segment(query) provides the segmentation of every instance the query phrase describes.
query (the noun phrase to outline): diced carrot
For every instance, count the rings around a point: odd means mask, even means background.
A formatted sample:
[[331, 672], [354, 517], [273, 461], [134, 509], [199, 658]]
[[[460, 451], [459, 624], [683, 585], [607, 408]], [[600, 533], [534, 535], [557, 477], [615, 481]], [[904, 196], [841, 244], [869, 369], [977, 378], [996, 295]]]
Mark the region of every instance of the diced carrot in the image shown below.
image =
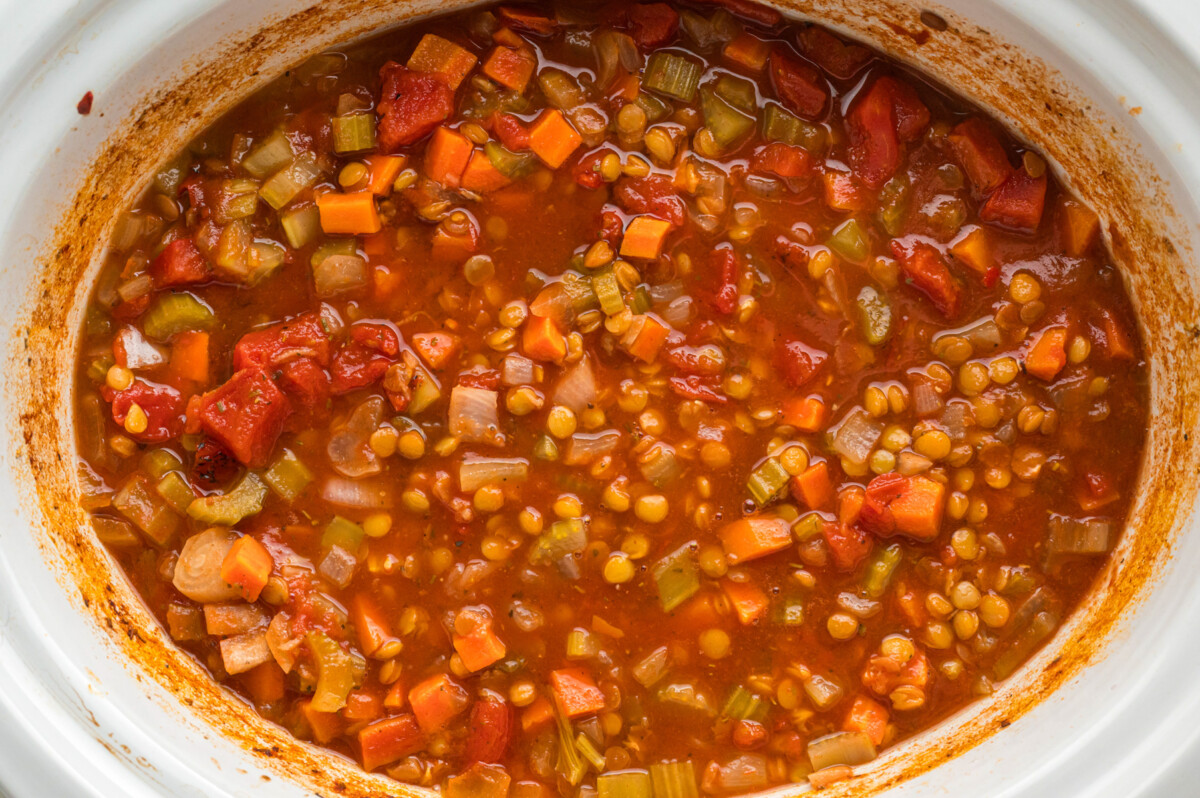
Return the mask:
[[566, 715], [571, 718], [598, 712], [603, 709], [605, 703], [603, 694], [590, 675], [581, 668], [559, 669], [550, 673], [550, 682], [559, 706]]
[[456, 356], [461, 349], [461, 338], [455, 334], [443, 331], [429, 333], [417, 333], [412, 335], [410, 339], [414, 348], [424, 361], [436, 370], [443, 368]]
[[378, 232], [382, 226], [373, 194], [366, 192], [345, 193], [329, 192], [316, 197], [322, 230], [328, 234], [344, 234], [348, 235], [371, 234]]
[[426, 734], [433, 734], [445, 728], [452, 719], [466, 709], [470, 699], [466, 690], [444, 674], [436, 674], [413, 687], [408, 694], [409, 702], [421, 728]]
[[806, 432], [817, 432], [824, 428], [827, 417], [827, 409], [821, 398], [816, 396], [796, 397], [787, 399], [783, 402], [782, 417], [784, 423]]
[[456, 188], [461, 185], [461, 178], [471, 157], [473, 148], [471, 141], [462, 134], [443, 126], [435, 130], [426, 150], [425, 159], [425, 170], [429, 178], [447, 187]]
[[383, 713], [382, 698], [377, 694], [361, 690], [354, 690], [348, 695], [346, 705], [340, 712], [343, 717], [354, 722], [372, 721], [380, 717]]
[[770, 46], [765, 42], [744, 32], [737, 36], [726, 45], [723, 52], [725, 58], [743, 66], [754, 72], [761, 72], [765, 67], [770, 51]]
[[304, 701], [299, 704], [300, 710], [312, 733], [313, 740], [321, 744], [327, 744], [341, 734], [345, 727], [345, 720], [337, 712], [322, 712], [311, 707], [311, 701]]
[[425, 746], [424, 736], [414, 716], [409, 713], [384, 719], [366, 726], [357, 733], [361, 750], [363, 769], [369, 771], [415, 753]]
[[179, 380], [185, 380], [201, 385], [207, 384], [209, 380], [209, 333], [202, 331], [186, 331], [177, 335], [172, 342], [169, 369], [172, 377]]
[[487, 77], [511, 90], [520, 93], [524, 92], [537, 66], [536, 57], [528, 48], [497, 45], [489, 54], [482, 67], [482, 71]]
[[403, 272], [383, 265], [373, 267], [372, 276], [374, 288], [374, 296], [385, 299], [394, 295], [405, 283], [406, 277]]
[[950, 252], [954, 257], [981, 275], [985, 287], [991, 287], [998, 280], [1000, 271], [992, 251], [992, 244], [988, 231], [982, 227], [973, 227], [950, 246]]
[[253, 701], [257, 704], [267, 704], [279, 701], [285, 696], [284, 672], [274, 660], [260, 664], [240, 675], [242, 683]]
[[492, 36], [493, 41], [503, 46], [513, 49], [521, 49], [529, 47], [529, 43], [510, 27], [500, 27]]
[[1100, 228], [1099, 218], [1095, 211], [1078, 201], [1068, 199], [1063, 202], [1060, 214], [1060, 229], [1064, 248], [1067, 254], [1074, 257], [1083, 257], [1091, 247], [1096, 238]]
[[481, 761], [476, 761], [464, 770], [448, 778], [442, 792], [445, 798], [509, 798], [510, 792], [511, 777], [503, 766], [496, 764], [487, 764]]
[[476, 253], [479, 248], [479, 229], [473, 218], [468, 215], [462, 232], [452, 232], [444, 225], [438, 225], [435, 230], [431, 246], [431, 253], [435, 259], [446, 260], [453, 260], [464, 259]]
[[386, 617], [374, 600], [364, 593], [357, 593], [351, 603], [351, 620], [356, 631], [360, 646], [366, 656], [372, 656], [387, 642], [392, 639], [392, 635]]
[[687, 600], [671, 613], [671, 620], [672, 628], [684, 633], [693, 632], [698, 633], [703, 630], [720, 626], [724, 622], [726, 613], [718, 608], [716, 598], [717, 594], [709, 592], [702, 592]]
[[600, 634], [616, 639], [622, 639], [625, 635], [624, 631], [610, 623], [598, 615], [593, 615], [592, 622], [592, 626], [593, 630]]
[[554, 708], [550, 701], [544, 696], [539, 696], [523, 712], [521, 718], [522, 731], [526, 733], [534, 732], [554, 721]]
[[794, 497], [802, 502], [811, 509], [818, 510], [827, 507], [834, 498], [834, 490], [827, 463], [823, 460], [810, 465], [804, 472], [792, 478], [791, 483], [791, 489]]
[[635, 317], [634, 323], [627, 332], [622, 342], [629, 354], [647, 363], [654, 361], [670, 333], [669, 326], [652, 314], [646, 313]]
[[866, 695], [859, 695], [855, 699], [842, 726], [847, 731], [858, 731], [866, 734], [875, 746], [881, 745], [884, 739], [889, 718], [889, 713], [885, 706]]
[[242, 597], [250, 603], [257, 601], [268, 580], [274, 564], [272, 556], [258, 540], [247, 535], [238, 539], [229, 550], [221, 566], [221, 579], [228, 584], [238, 588]]
[[736, 613], [740, 622], [744, 625], [753, 625], [758, 623], [766, 617], [769, 601], [767, 594], [756, 584], [750, 581], [738, 582], [726, 578], [721, 580], [722, 589]]
[[760, 558], [788, 548], [792, 541], [791, 526], [785, 519], [770, 515], [746, 517], [725, 525], [718, 533], [730, 563], [735, 564]]
[[523, 332], [523, 350], [525, 355], [535, 360], [550, 362], [561, 362], [567, 351], [566, 340], [553, 319], [549, 317], [531, 316], [526, 323]]
[[544, 113], [530, 128], [530, 146], [533, 152], [551, 168], [556, 169], [562, 165], [582, 143], [582, 139], [559, 110], [553, 109]]
[[448, 40], [434, 34], [425, 34], [414, 50], [407, 63], [408, 69], [418, 72], [435, 73], [442, 77], [451, 89], [457, 89], [476, 64], [478, 58], [466, 49]]
[[506, 653], [506, 645], [496, 634], [490, 622], [478, 624], [471, 633], [466, 635], [453, 634], [452, 644], [468, 671], [476, 672], [486, 668], [503, 658]]
[[461, 188], [482, 193], [499, 189], [509, 185], [511, 180], [496, 168], [482, 151], [475, 150], [471, 155], [466, 167], [461, 176]]
[[362, 237], [361, 249], [367, 255], [369, 260], [388, 260], [392, 254], [395, 237], [394, 232], [382, 231]]
[[672, 228], [671, 223], [651, 216], [638, 216], [630, 221], [625, 231], [620, 250], [620, 254], [625, 257], [654, 260], [660, 256], [666, 236]]
[[854, 524], [859, 520], [867, 497], [867, 492], [860, 486], [851, 484], [843, 487], [837, 492], [836, 513], [837, 519], [840, 523], [849, 525]]
[[514, 26], [521, 30], [540, 35], [548, 35], [553, 33], [559, 28], [559, 23], [555, 17], [544, 15], [525, 7], [501, 6], [496, 12], [500, 19], [507, 25]]
[[394, 182], [406, 165], [408, 159], [404, 156], [388, 155], [370, 155], [364, 159], [368, 168], [368, 178], [365, 189], [376, 196], [384, 196], [391, 192]]
[[912, 627], [922, 627], [928, 619], [928, 614], [922, 595], [916, 591], [905, 588], [902, 584], [897, 586], [897, 603], [906, 620]]
[[1105, 309], [1101, 311], [1104, 338], [1103, 345], [1109, 357], [1116, 359], [1134, 359], [1136, 354], [1133, 342], [1124, 325], [1120, 322], [1112, 311]]
[[383, 701], [383, 707], [390, 709], [399, 709], [404, 707], [407, 702], [407, 690], [403, 679], [399, 679], [390, 685]]
[[608, 96], [614, 101], [635, 102], [640, 92], [641, 82], [639, 77], [634, 74], [624, 73], [617, 76], [610, 87]]
[[931, 540], [936, 537], [940, 531], [945, 501], [945, 484], [917, 474], [909, 479], [907, 487], [897, 498], [890, 502], [889, 508], [895, 520], [895, 528], [898, 533], [923, 540]]
[[854, 212], [860, 210], [865, 207], [866, 197], [857, 180], [850, 173], [835, 171], [826, 171], [823, 176], [825, 204], [833, 210]]
[[1057, 326], [1045, 329], [1025, 354], [1025, 368], [1027, 372], [1046, 382], [1053, 380], [1067, 363], [1065, 348], [1068, 330], [1064, 327]]

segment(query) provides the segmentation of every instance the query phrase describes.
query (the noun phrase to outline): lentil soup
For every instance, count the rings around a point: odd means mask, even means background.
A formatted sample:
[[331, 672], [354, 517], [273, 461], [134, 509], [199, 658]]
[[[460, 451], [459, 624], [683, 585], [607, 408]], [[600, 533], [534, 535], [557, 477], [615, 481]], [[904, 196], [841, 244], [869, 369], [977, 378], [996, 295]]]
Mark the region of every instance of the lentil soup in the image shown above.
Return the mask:
[[1147, 380], [1135, 318], [1092, 211], [1067, 194], [1040, 157], [951, 93], [820, 27], [788, 24], [764, 6], [734, 3], [499, 6], [431, 20], [309, 60], [233, 110], [164, 167], [118, 224], [86, 318], [75, 392], [84, 501], [99, 535], [170, 635], [269, 720], [391, 777], [473, 798], [593, 795], [665, 798], [749, 792], [789, 781], [833, 784], [889, 747], [988, 693], [1034, 653], [1090, 588], [1123, 527], [1142, 454]]

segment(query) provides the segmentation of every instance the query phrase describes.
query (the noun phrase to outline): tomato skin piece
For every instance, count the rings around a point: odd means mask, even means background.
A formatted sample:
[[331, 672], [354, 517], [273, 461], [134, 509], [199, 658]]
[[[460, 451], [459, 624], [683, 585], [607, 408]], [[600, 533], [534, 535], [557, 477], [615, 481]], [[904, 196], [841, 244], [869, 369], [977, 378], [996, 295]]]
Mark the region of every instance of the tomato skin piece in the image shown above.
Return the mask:
[[931, 245], [921, 241], [905, 242], [895, 238], [891, 243], [892, 254], [900, 261], [903, 274], [912, 285], [926, 295], [940, 312], [949, 319], [957, 316], [960, 309], [961, 299], [961, 290], [938, 250]]
[[131, 405], [135, 403], [145, 412], [148, 422], [146, 430], [141, 433], [126, 433], [141, 443], [155, 443], [168, 440], [179, 435], [183, 428], [183, 418], [185, 403], [181, 393], [169, 385], [148, 382], [138, 379], [124, 391], [113, 393], [111, 398], [113, 419], [118, 425], [123, 426]]
[[497, 137], [505, 148], [515, 152], [527, 151], [530, 146], [530, 137], [528, 129], [517, 116], [507, 113], [498, 113], [492, 116], [492, 127]]
[[513, 712], [510, 704], [491, 694], [474, 703], [468, 720], [469, 734], [465, 746], [465, 760], [468, 765], [478, 762], [489, 763], [500, 763], [510, 743], [513, 720]]
[[686, 219], [686, 207], [682, 199], [677, 194], [671, 178], [664, 175], [653, 175], [640, 178], [625, 178], [616, 184], [614, 195], [617, 202], [625, 211], [631, 214], [642, 215], [647, 214], [671, 223], [677, 227], [682, 227]]
[[382, 116], [378, 123], [378, 140], [383, 153], [394, 153], [400, 148], [417, 142], [426, 137], [454, 112], [454, 92], [436, 73], [417, 73], [396, 62], [387, 62], [380, 73], [383, 86], [378, 108]]
[[863, 505], [860, 511], [859, 522], [866, 530], [883, 537], [891, 536], [895, 531], [896, 524], [895, 519], [888, 505], [902, 494], [909, 481], [903, 476], [895, 472], [875, 477], [867, 486]]
[[800, 340], [783, 341], [776, 347], [776, 362], [786, 383], [797, 390], [810, 382], [828, 358], [828, 353], [809, 346]]
[[713, 387], [700, 375], [693, 374], [681, 377], [676, 376], [669, 379], [669, 386], [673, 392], [684, 398], [697, 400], [712, 404], [723, 404], [727, 403], [727, 397], [720, 393]]
[[714, 309], [722, 315], [731, 315], [737, 308], [739, 293], [737, 283], [738, 276], [737, 259], [736, 254], [731, 247], [725, 246], [713, 250], [710, 256], [710, 267], [717, 277], [717, 287], [713, 293], [712, 302]]
[[302, 358], [312, 358], [322, 366], [329, 366], [332, 350], [332, 343], [318, 312], [307, 312], [287, 321], [245, 334], [234, 347], [233, 362], [235, 370], [256, 367], [266, 370]]
[[988, 199], [980, 210], [979, 215], [981, 220], [998, 224], [1011, 229], [1028, 233], [1036, 232], [1043, 216], [1048, 181], [1045, 173], [1034, 179], [1025, 169], [1021, 168], [1013, 171]]
[[586, 189], [593, 190], [600, 188], [605, 182], [599, 171], [599, 165], [606, 151], [600, 151], [582, 157], [574, 167], [572, 173], [576, 183]]
[[189, 472], [192, 482], [206, 488], [229, 483], [237, 474], [239, 467], [231, 453], [223, 446], [210, 437], [203, 437], [193, 456], [193, 465]]
[[237, 371], [224, 385], [203, 395], [200, 399], [197, 415], [201, 429], [227, 448], [244, 465], [255, 468], [265, 465], [285, 422], [292, 412], [291, 403], [268, 376], [255, 367]]
[[768, 67], [771, 83], [776, 95], [787, 109], [806, 119], [816, 120], [824, 114], [830, 99], [830, 92], [826, 81], [817, 69], [779, 45], [771, 48]]
[[192, 240], [187, 238], [180, 238], [168, 244], [150, 263], [149, 272], [156, 286], [161, 287], [169, 287], [206, 282], [214, 277], [212, 269]]
[[302, 407], [310, 412], [324, 409], [327, 401], [331, 394], [331, 383], [329, 375], [320, 365], [318, 361], [312, 358], [302, 358], [287, 363], [280, 367], [279, 385]]
[[663, 46], [673, 38], [679, 26], [679, 15], [666, 3], [651, 3], [632, 5], [628, 12], [630, 23], [630, 35], [641, 49], [652, 49]]

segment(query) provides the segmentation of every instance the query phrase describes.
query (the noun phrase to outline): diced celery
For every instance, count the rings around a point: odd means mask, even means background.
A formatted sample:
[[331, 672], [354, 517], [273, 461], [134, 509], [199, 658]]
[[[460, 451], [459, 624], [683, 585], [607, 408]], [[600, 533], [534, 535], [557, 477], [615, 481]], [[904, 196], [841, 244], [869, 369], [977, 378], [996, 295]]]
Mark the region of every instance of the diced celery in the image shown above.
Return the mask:
[[264, 473], [262, 477], [269, 487], [281, 498], [289, 503], [293, 502], [313, 480], [313, 474], [295, 454], [289, 450], [284, 450]]
[[698, 592], [700, 587], [699, 571], [696, 559], [697, 542], [689, 541], [657, 562], [652, 570], [657, 587], [661, 605], [664, 611], [671, 612]]
[[593, 288], [601, 309], [607, 315], [612, 316], [626, 309], [625, 303], [618, 283], [612, 269], [607, 269], [592, 276]]
[[310, 259], [311, 266], [316, 268], [327, 258], [335, 255], [352, 256], [357, 254], [357, 238], [336, 238], [321, 243], [313, 253]]
[[242, 479], [232, 490], [222, 495], [213, 495], [195, 499], [187, 508], [187, 514], [197, 521], [208, 524], [226, 526], [232, 526], [244, 519], [261, 511], [267, 488], [255, 473], [247, 472]]
[[802, 625], [804, 621], [804, 605], [802, 601], [798, 599], [787, 599], [780, 606], [776, 616], [776, 621], [780, 624], [787, 627], [794, 627]]
[[885, 342], [889, 337], [891, 330], [892, 314], [890, 302], [887, 296], [870, 285], [863, 287], [858, 294], [856, 302], [860, 325], [865, 339], [870, 344], [876, 346]]
[[160, 479], [169, 472], [180, 468], [182, 464], [181, 460], [175, 453], [168, 449], [157, 448], [148, 451], [142, 456], [139, 464], [142, 471], [148, 474], [154, 479]]
[[173, 292], [160, 295], [147, 311], [143, 319], [143, 329], [146, 335], [152, 339], [165, 342], [180, 332], [209, 329], [214, 321], [213, 311], [201, 300], [189, 293], [181, 292]]
[[598, 772], [603, 770], [605, 766], [605, 758], [588, 736], [581, 732], [576, 735], [576, 747], [579, 752]]
[[670, 652], [666, 646], [661, 646], [650, 653], [634, 666], [631, 671], [636, 681], [645, 687], [651, 687], [665, 676], [669, 668], [670, 660]]
[[243, 159], [242, 166], [253, 176], [261, 179], [278, 171], [292, 162], [294, 156], [290, 141], [282, 131], [276, 131], [266, 138]]
[[736, 720], [752, 720], [760, 722], [764, 720], [769, 709], [768, 703], [759, 696], [740, 685], [733, 688], [722, 709], [721, 716], [725, 718]]
[[576, 747], [570, 722], [559, 708], [555, 713], [559, 736], [558, 756], [555, 771], [568, 783], [573, 786], [579, 786], [586, 771], [586, 766]]
[[650, 773], [653, 786], [654, 798], [699, 798], [699, 792], [695, 775], [694, 767], [689, 761], [674, 761], [654, 764], [650, 766]]
[[537, 78], [539, 86], [551, 105], [562, 110], [573, 109], [587, 102], [587, 97], [574, 78], [567, 73], [559, 69], [551, 67], [541, 70]]
[[904, 229], [904, 221], [907, 214], [910, 191], [910, 182], [907, 176], [902, 174], [891, 178], [881, 189], [878, 200], [879, 204], [879, 222], [889, 236], [895, 237], [901, 235]]
[[258, 195], [259, 184], [256, 180], [242, 179], [230, 179], [222, 182], [217, 201], [214, 207], [213, 218], [218, 225], [225, 225], [235, 220], [254, 216], [258, 206]]
[[337, 546], [352, 554], [357, 554], [365, 536], [365, 532], [362, 526], [340, 516], [335, 516], [325, 529], [321, 539], [321, 546], [327, 549]]
[[763, 138], [769, 141], [777, 141], [800, 146], [814, 154], [819, 154], [825, 149], [827, 138], [826, 130], [820, 126], [807, 122], [792, 114], [776, 103], [766, 103], [764, 110], [762, 128]]
[[870, 241], [862, 227], [855, 219], [851, 218], [835, 228], [828, 243], [829, 247], [844, 259], [854, 263], [864, 263], [870, 254]]
[[754, 501], [761, 507], [765, 506], [778, 496], [787, 484], [790, 476], [780, 463], [778, 459], [770, 457], [751, 473], [747, 481], [747, 487]]
[[179, 525], [179, 517], [173, 512], [168, 504], [157, 492], [147, 476], [139, 473], [132, 476], [112, 498], [112, 506], [140, 529], [156, 546], [163, 547], [170, 541]]
[[310, 243], [322, 232], [319, 220], [319, 211], [315, 205], [306, 205], [291, 209], [281, 214], [280, 222], [289, 244], [294, 249], [299, 249]]
[[568, 659], [587, 659], [596, 655], [598, 651], [598, 644], [595, 636], [591, 631], [581, 628], [576, 628], [568, 632], [566, 640], [566, 655]]
[[333, 117], [332, 124], [335, 151], [341, 154], [359, 152], [375, 148], [375, 130], [376, 126], [374, 114], [368, 113], [354, 113], [346, 115]]
[[657, 123], [668, 117], [674, 111], [673, 106], [664, 100], [646, 92], [639, 92], [633, 104], [641, 108], [645, 113], [649, 124]]
[[676, 682], [665, 685], [657, 691], [656, 698], [661, 702], [697, 711], [711, 717], [716, 714], [708, 695], [694, 684], [689, 682]]
[[755, 125], [755, 119], [737, 108], [721, 97], [712, 89], [707, 86], [700, 90], [701, 98], [701, 106], [706, 126], [717, 143], [723, 148], [728, 147], [744, 137], [752, 131]]
[[569, 301], [572, 309], [577, 315], [597, 307], [598, 301], [591, 280], [576, 272], [572, 271], [565, 273], [560, 280], [564, 294]]
[[648, 286], [644, 284], [639, 284], [634, 288], [631, 307], [633, 314], [640, 315], [647, 313], [653, 307], [653, 300], [650, 294]]
[[302, 191], [315, 183], [321, 173], [313, 155], [306, 153], [276, 173], [264, 183], [259, 192], [260, 196], [273, 208], [278, 211], [284, 207]]
[[107, 516], [93, 516], [91, 519], [92, 525], [97, 537], [106, 547], [129, 548], [142, 545], [142, 539], [127, 521]]
[[755, 115], [758, 104], [756, 91], [752, 82], [730, 74], [723, 74], [717, 79], [714, 90], [717, 95], [735, 107], [751, 115]]
[[900, 544], [896, 543], [875, 551], [867, 564], [863, 579], [863, 588], [867, 595], [877, 599], [883, 596], [901, 559], [902, 551]]
[[488, 141], [484, 146], [484, 153], [491, 163], [496, 169], [509, 178], [517, 178], [529, 173], [536, 162], [536, 157], [529, 153], [515, 153], [492, 141]]
[[243, 219], [234, 221], [223, 229], [219, 237], [215, 255], [216, 265], [222, 270], [235, 276], [244, 277], [250, 270], [248, 252], [254, 241], [253, 232], [248, 222]]
[[535, 442], [533, 450], [533, 456], [537, 459], [547, 461], [554, 461], [558, 459], [559, 455], [559, 449], [553, 438], [547, 435], [541, 435]]
[[160, 193], [172, 197], [177, 194], [180, 186], [188, 172], [191, 164], [191, 157], [189, 153], [184, 152], [165, 164], [157, 173], [154, 179], [154, 187]]
[[185, 515], [189, 506], [196, 497], [192, 488], [180, 473], [176, 471], [170, 471], [161, 478], [156, 487], [156, 491], [179, 515]]
[[251, 246], [248, 253], [248, 268], [245, 281], [248, 285], [253, 285], [263, 280], [283, 265], [286, 255], [286, 251], [282, 245], [274, 241], [260, 240], [254, 242]]
[[793, 526], [793, 536], [800, 541], [805, 541], [821, 533], [824, 521], [823, 517], [817, 512], [810, 512], [799, 519]]
[[435, 378], [422, 366], [417, 366], [414, 373], [413, 381], [412, 398], [408, 407], [408, 412], [414, 415], [421, 412], [438, 400], [441, 396], [441, 388]]
[[628, 770], [598, 775], [596, 783], [598, 798], [654, 798], [653, 788], [651, 778], [648, 772], [643, 770]]
[[660, 50], [651, 56], [644, 73], [643, 84], [647, 89], [659, 92], [688, 103], [693, 101], [702, 71], [700, 65], [681, 55]]
[[587, 536], [583, 519], [572, 518], [555, 521], [537, 540], [531, 548], [529, 554], [529, 561], [534, 564], [546, 564], [554, 562], [567, 555], [583, 551], [587, 544]]
[[346, 650], [323, 631], [316, 630], [307, 632], [305, 640], [315, 660], [318, 674], [317, 681], [311, 702], [311, 708], [318, 711], [330, 713], [339, 711], [345, 704], [350, 691], [361, 686], [366, 670], [365, 660], [355, 652]]
[[100, 383], [104, 381], [110, 368], [115, 364], [115, 359], [111, 352], [104, 352], [89, 363], [87, 371], [88, 378], [94, 382]]

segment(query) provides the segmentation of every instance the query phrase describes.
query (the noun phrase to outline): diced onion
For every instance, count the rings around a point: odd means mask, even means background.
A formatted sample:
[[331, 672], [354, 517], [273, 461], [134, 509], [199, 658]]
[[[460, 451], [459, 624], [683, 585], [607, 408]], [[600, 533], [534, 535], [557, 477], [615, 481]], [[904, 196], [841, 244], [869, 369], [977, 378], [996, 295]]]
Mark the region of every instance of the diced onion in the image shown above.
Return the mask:
[[682, 296], [684, 292], [683, 284], [679, 281], [673, 281], [651, 286], [649, 289], [649, 294], [655, 305], [668, 303]]
[[590, 464], [600, 457], [613, 451], [621, 441], [621, 434], [615, 430], [607, 430], [599, 433], [577, 433], [572, 436], [567, 446], [563, 461], [564, 465], [581, 465]]
[[534, 361], [521, 355], [515, 354], [508, 354], [503, 361], [501, 371], [501, 381], [504, 386], [511, 386], [529, 385], [534, 382], [535, 366]]
[[381, 469], [378, 458], [368, 446], [368, 438], [379, 426], [384, 411], [384, 402], [381, 397], [373, 396], [360, 403], [344, 423], [333, 427], [327, 449], [329, 459], [337, 471], [346, 477], [358, 478], [379, 473]]
[[914, 412], [921, 417], [929, 417], [938, 414], [944, 408], [944, 402], [938, 394], [931, 383], [923, 379], [914, 380], [912, 391]]
[[271, 660], [272, 654], [266, 640], [265, 632], [258, 631], [227, 638], [220, 641], [220, 650], [225, 670], [231, 675], [243, 673]]
[[665, 645], [654, 650], [633, 667], [632, 674], [641, 685], [648, 688], [652, 686], [666, 675], [670, 662], [669, 650]]
[[125, 326], [116, 334], [117, 342], [125, 351], [126, 366], [133, 371], [156, 367], [167, 363], [168, 356], [165, 350], [147, 340], [140, 331], [133, 327]]
[[[769, 782], [767, 759], [763, 754], [749, 753], [734, 758], [717, 768], [713, 786], [718, 792], [745, 792], [765, 788]], [[709, 781], [706, 776], [706, 786]]]
[[365, 286], [369, 280], [367, 265], [364, 259], [356, 255], [329, 255], [313, 268], [313, 275], [316, 294], [320, 297], [329, 297]]
[[117, 288], [117, 292], [123, 301], [130, 302], [140, 298], [150, 293], [153, 289], [153, 283], [151, 278], [148, 273], [142, 273], [121, 284]]
[[461, 386], [456, 386], [451, 392], [449, 411], [449, 433], [464, 442], [503, 445], [505, 436], [499, 431], [498, 404], [497, 391]]
[[486, 485], [496, 485], [526, 481], [528, 474], [528, 461], [517, 458], [478, 458], [465, 460], [460, 466], [459, 473], [460, 490], [466, 493], [471, 493]]
[[685, 328], [694, 316], [695, 303], [692, 297], [685, 295], [673, 299], [662, 312], [663, 319], [676, 328]]
[[838, 683], [817, 674], [813, 675], [803, 682], [803, 688], [810, 699], [818, 709], [823, 710], [830, 708], [841, 698], [844, 692], [842, 687]]
[[874, 447], [883, 433], [883, 425], [871, 419], [864, 411], [859, 410], [850, 414], [842, 423], [835, 434], [831, 447], [835, 452], [856, 464], [865, 463]]
[[290, 631], [290, 622], [286, 613], [281, 612], [276, 614], [272, 619], [266, 631], [266, 641], [276, 662], [285, 673], [290, 673], [295, 664], [302, 639], [298, 637], [292, 638]]
[[566, 406], [576, 413], [581, 413], [595, 402], [597, 394], [595, 375], [588, 359], [584, 358], [577, 363], [564, 373], [555, 388], [552, 398], [554, 404]]
[[175, 565], [172, 581], [177, 590], [188, 598], [200, 603], [209, 603], [230, 600], [240, 595], [239, 589], [226, 583], [221, 577], [221, 566], [237, 538], [237, 534], [225, 528], [213, 527], [189, 538], [185, 541]]
[[829, 734], [811, 741], [807, 748], [810, 761], [815, 770], [838, 765], [853, 766], [869, 762], [876, 757], [875, 748], [870, 739], [865, 733], [856, 731]]
[[1047, 547], [1049, 553], [1072, 554], [1103, 554], [1108, 552], [1111, 523], [1107, 518], [1090, 518], [1080, 520], [1057, 514], [1051, 514], [1048, 524], [1049, 532]]
[[365, 509], [386, 509], [393, 506], [392, 499], [388, 486], [374, 481], [356, 480], [339, 477], [329, 477], [322, 486], [322, 498], [330, 503], [338, 506]]
[[973, 412], [969, 404], [959, 401], [953, 401], [947, 405], [939, 421], [951, 439], [955, 441], [959, 441], [965, 438], [967, 431], [973, 420]]
[[330, 582], [340, 588], [346, 588], [353, 578], [358, 563], [356, 557], [339, 546], [333, 546], [322, 560], [318, 569], [319, 574]]

